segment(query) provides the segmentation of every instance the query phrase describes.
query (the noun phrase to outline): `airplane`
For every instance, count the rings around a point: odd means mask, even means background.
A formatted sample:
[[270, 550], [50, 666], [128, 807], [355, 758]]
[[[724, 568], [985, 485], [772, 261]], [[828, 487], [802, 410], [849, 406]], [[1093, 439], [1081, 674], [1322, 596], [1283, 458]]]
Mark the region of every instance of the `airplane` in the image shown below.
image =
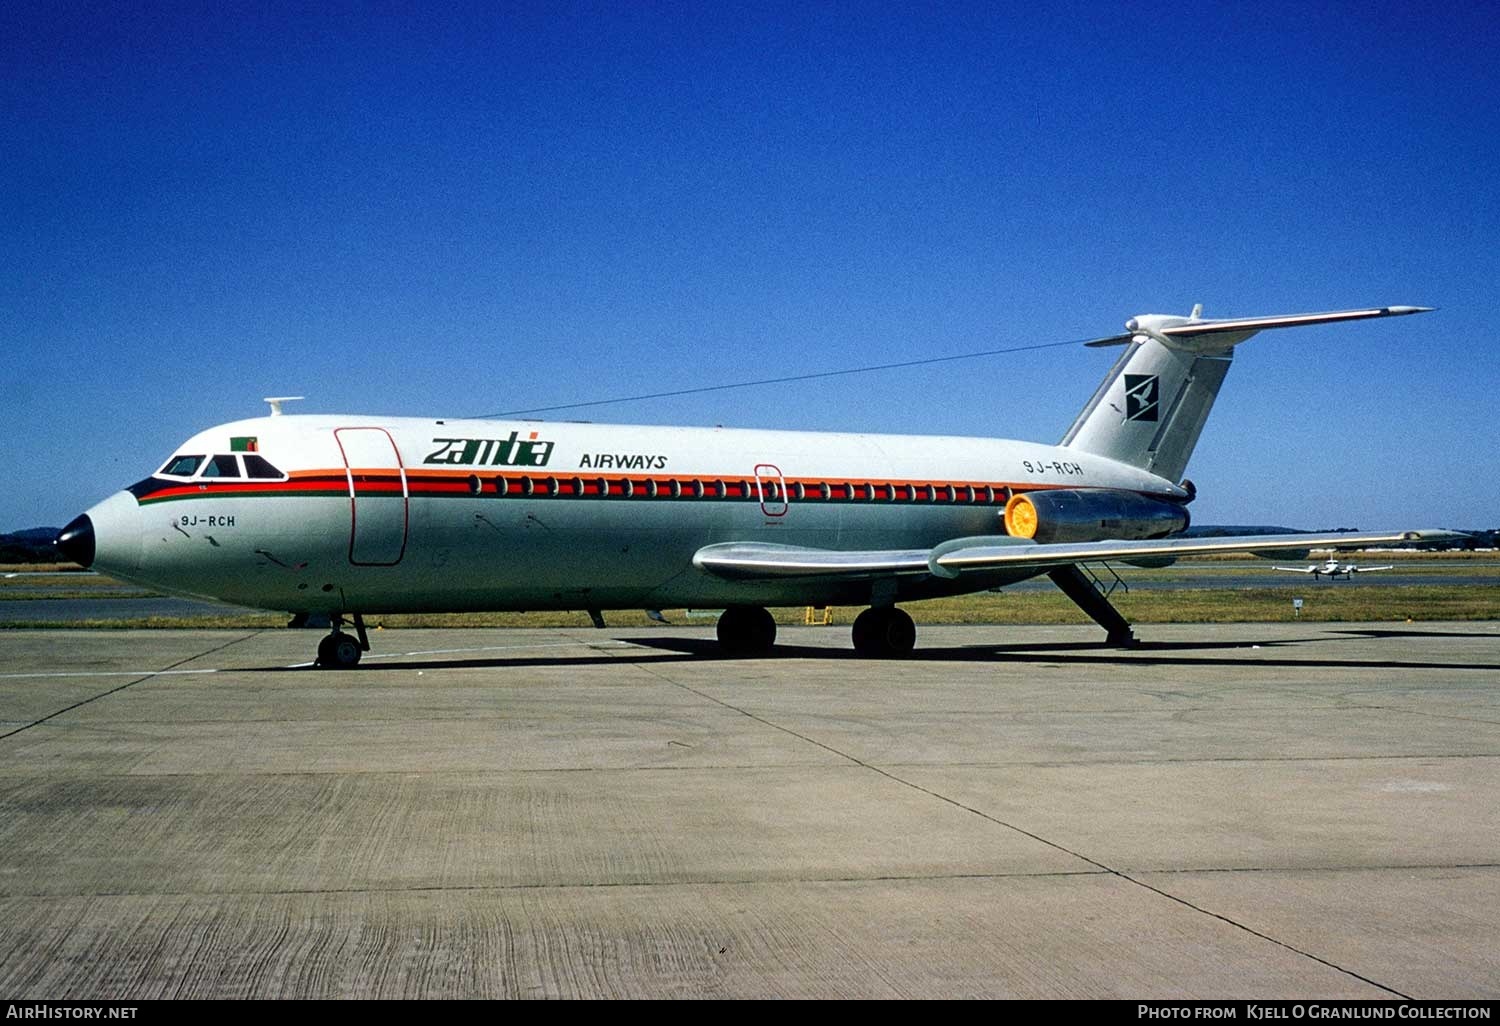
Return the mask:
[[1352, 564], [1341, 564], [1336, 557], [1330, 557], [1325, 563], [1310, 565], [1306, 567], [1291, 567], [1273, 566], [1272, 570], [1308, 574], [1312, 574], [1316, 580], [1326, 575], [1333, 581], [1342, 577], [1347, 580], [1352, 580], [1352, 575], [1357, 573], [1381, 571], [1393, 569], [1393, 565], [1371, 566], [1362, 567]]
[[370, 648], [364, 613], [585, 609], [599, 626], [605, 609], [722, 608], [715, 632], [723, 652], [736, 656], [763, 655], [774, 646], [776, 625], [766, 606], [868, 606], [852, 623], [853, 647], [863, 657], [905, 657], [916, 644], [913, 620], [897, 603], [988, 590], [1044, 574], [1106, 631], [1108, 645], [1134, 644], [1132, 627], [1092, 584], [1080, 564], [1109, 560], [1155, 565], [1189, 553], [1296, 553], [1331, 544], [1388, 544], [1457, 536], [1440, 530], [1183, 539], [1195, 490], [1183, 473], [1238, 345], [1262, 330], [1415, 314], [1430, 308], [1399, 306], [1244, 319], [1204, 320], [1199, 305], [1190, 316], [1143, 315], [1127, 320], [1124, 333], [1087, 343], [1125, 349], [1058, 445], [994, 439], [494, 420], [283, 414], [279, 397], [266, 416], [219, 425], [190, 437], [153, 473], [74, 518], [55, 540], [61, 556], [115, 577], [176, 594], [329, 619], [316, 659], [318, 668], [353, 668]]

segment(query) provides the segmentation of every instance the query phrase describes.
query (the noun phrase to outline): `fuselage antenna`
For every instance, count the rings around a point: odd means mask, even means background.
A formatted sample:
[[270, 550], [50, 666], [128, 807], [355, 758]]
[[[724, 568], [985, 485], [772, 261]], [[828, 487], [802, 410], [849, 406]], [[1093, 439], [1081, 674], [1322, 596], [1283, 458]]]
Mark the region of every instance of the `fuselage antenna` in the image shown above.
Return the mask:
[[270, 405], [271, 416], [281, 416], [283, 412], [282, 409], [282, 403], [304, 399], [304, 396], [285, 396], [281, 397], [266, 397], [262, 400], [266, 402]]

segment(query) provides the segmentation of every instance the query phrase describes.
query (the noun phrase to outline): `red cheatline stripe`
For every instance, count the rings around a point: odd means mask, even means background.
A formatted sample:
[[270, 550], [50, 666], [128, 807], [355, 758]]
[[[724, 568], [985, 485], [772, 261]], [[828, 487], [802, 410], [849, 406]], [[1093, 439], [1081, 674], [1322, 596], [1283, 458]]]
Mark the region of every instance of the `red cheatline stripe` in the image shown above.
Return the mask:
[[[406, 473], [405, 489], [412, 497], [473, 496], [475, 479], [481, 495], [540, 498], [589, 497], [627, 498], [625, 482], [629, 482], [629, 500], [699, 501], [697, 485], [702, 484], [702, 501], [722, 498], [739, 501], [764, 497], [766, 501], [804, 503], [843, 502], [1002, 506], [1011, 493], [1079, 487], [1069, 483], [1021, 483], [958, 481], [788, 478], [771, 493], [752, 476], [726, 477], [635, 475], [526, 474], [513, 472], [477, 474], [460, 471]], [[169, 485], [140, 499], [141, 504], [180, 499], [252, 495], [348, 495], [349, 474], [342, 470], [295, 471], [287, 481], [246, 481], [220, 480]], [[385, 468], [353, 473], [356, 495], [396, 496], [402, 494], [403, 480], [400, 472]], [[679, 497], [672, 496], [672, 483], [678, 483]], [[986, 499], [987, 488], [994, 498]]]

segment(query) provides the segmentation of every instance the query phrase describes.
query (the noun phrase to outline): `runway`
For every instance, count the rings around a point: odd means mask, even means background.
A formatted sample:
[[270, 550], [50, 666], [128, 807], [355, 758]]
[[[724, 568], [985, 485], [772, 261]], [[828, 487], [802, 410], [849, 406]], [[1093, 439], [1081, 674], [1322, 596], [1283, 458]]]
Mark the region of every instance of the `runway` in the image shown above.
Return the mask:
[[1093, 627], [922, 627], [916, 659], [891, 663], [855, 659], [844, 627], [783, 629], [780, 655], [762, 660], [718, 660], [706, 625], [614, 630], [382, 630], [356, 672], [306, 669], [318, 637], [311, 631], [0, 631], [0, 992], [15, 999], [226, 997], [732, 997], [1495, 998], [1500, 981], [1500, 622], [1142, 626], [1140, 649], [1106, 650]]

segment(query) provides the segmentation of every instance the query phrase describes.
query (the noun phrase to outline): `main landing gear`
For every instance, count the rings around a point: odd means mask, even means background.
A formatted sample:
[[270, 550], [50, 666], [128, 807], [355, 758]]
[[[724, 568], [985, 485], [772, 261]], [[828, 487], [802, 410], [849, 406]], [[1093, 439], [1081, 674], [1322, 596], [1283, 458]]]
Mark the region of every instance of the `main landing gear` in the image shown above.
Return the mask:
[[[899, 658], [910, 654], [914, 647], [916, 632], [911, 616], [894, 607], [875, 607], [862, 612], [853, 623], [853, 643], [857, 654], [867, 658]], [[770, 613], [762, 607], [733, 606], [725, 609], [717, 624], [717, 636], [722, 649], [728, 655], [742, 657], [765, 655], [773, 648], [776, 635], [776, 625]]]
[[753, 656], [767, 654], [775, 644], [776, 625], [770, 613], [762, 607], [732, 606], [725, 609], [717, 621], [717, 637], [721, 647], [728, 654], [734, 656]]
[[914, 647], [916, 635], [915, 625], [907, 613], [893, 606], [883, 606], [867, 609], [856, 617], [852, 629], [853, 645], [859, 655], [866, 658], [900, 658], [909, 655]]
[[344, 622], [343, 617], [339, 615], [332, 616], [332, 632], [319, 642], [316, 666], [320, 669], [352, 669], [358, 664], [363, 653], [370, 649], [367, 633], [361, 614], [352, 614], [352, 621], [357, 635], [352, 636], [340, 630]]

